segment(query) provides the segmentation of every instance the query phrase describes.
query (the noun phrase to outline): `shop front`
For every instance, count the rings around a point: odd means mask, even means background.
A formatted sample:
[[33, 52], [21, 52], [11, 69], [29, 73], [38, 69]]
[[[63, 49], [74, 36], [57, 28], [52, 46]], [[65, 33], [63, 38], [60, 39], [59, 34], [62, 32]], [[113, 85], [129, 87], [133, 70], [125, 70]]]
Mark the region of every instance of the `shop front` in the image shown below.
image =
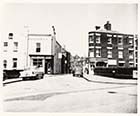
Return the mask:
[[53, 56], [51, 55], [29, 55], [30, 57], [30, 66], [35, 66], [42, 67], [44, 69], [44, 73], [47, 74], [53, 74]]

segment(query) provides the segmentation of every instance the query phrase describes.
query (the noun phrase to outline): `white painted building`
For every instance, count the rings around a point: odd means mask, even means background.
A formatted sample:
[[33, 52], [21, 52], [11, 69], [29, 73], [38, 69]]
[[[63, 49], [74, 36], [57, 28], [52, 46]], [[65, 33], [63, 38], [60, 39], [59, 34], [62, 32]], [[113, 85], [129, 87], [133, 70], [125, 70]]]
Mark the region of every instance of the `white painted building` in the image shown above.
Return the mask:
[[28, 60], [27, 66], [38, 66], [43, 67], [45, 73], [48, 73], [50, 69], [51, 71], [52, 69], [53, 68], [51, 64], [53, 63], [53, 55], [52, 51], [53, 47], [52, 49], [53, 45], [52, 47], [53, 43], [53, 39], [51, 34], [29, 34], [28, 36], [27, 51], [28, 57], [27, 62]]
[[25, 49], [26, 45], [25, 47], [25, 41], [22, 40], [25, 39], [24, 37], [14, 33], [7, 33], [3, 35], [2, 36], [2, 54], [1, 52], [3, 65], [2, 69], [5, 70], [11, 70], [16, 69], [20, 70], [25, 68], [25, 64], [26, 58], [25, 60], [26, 53], [25, 51], [26, 47]]
[[59, 54], [61, 53], [62, 55], [62, 47], [56, 40], [56, 35], [54, 27], [53, 28], [53, 33], [45, 34], [40, 34], [32, 33], [34, 34], [28, 33], [24, 34], [24, 32], [20, 34], [14, 33], [3, 34], [2, 38], [2, 56], [3, 66], [3, 70], [14, 70], [14, 69], [18, 70], [22, 70], [26, 68], [27, 67], [35, 66], [39, 66], [43, 68], [44, 73], [58, 74], [62, 73], [62, 58], [59, 58]]

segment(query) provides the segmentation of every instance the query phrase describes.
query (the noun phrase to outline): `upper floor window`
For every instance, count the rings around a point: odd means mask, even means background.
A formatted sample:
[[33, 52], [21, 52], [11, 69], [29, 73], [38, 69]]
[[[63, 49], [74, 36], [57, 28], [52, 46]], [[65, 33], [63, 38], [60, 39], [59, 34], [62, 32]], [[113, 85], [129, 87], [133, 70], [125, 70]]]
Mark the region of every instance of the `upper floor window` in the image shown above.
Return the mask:
[[93, 36], [89, 36], [89, 43], [94, 43], [94, 34]]
[[7, 47], [8, 46], [8, 42], [4, 42], [4, 47]]
[[96, 36], [96, 43], [100, 43], [100, 36]]
[[108, 38], [107, 43], [108, 44], [112, 44], [112, 38]]
[[118, 44], [121, 45], [123, 44], [123, 38], [118, 38]]
[[119, 51], [118, 54], [118, 58], [123, 58], [123, 51]]
[[133, 39], [131, 38], [129, 38], [129, 45], [131, 45], [132, 47], [133, 43]]
[[3, 63], [4, 68], [7, 68], [7, 60], [4, 60]]
[[4, 52], [7, 52], [8, 46], [8, 42], [4, 42]]
[[18, 42], [14, 42], [14, 52], [17, 52], [18, 48]]
[[96, 49], [96, 57], [101, 57], [101, 49]]
[[13, 58], [13, 68], [17, 68], [17, 58]]
[[40, 52], [41, 50], [41, 43], [36, 43], [36, 52]]
[[129, 51], [129, 59], [133, 59], [133, 51]]
[[90, 52], [89, 56], [92, 57], [94, 57], [94, 51], [90, 51]]
[[129, 63], [129, 67], [134, 67], [134, 63]]
[[138, 52], [135, 52], [135, 56], [137, 59], [138, 55]]
[[9, 33], [9, 37], [7, 38], [12, 39], [13, 39], [13, 33]]
[[108, 51], [108, 58], [112, 58], [112, 50], [110, 48]]

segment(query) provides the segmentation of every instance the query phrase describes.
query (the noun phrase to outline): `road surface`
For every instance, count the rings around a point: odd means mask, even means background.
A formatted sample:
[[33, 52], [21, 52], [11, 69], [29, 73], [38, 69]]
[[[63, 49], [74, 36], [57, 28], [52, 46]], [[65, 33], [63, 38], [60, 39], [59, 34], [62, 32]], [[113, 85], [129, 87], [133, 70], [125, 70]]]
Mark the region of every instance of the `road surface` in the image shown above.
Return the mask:
[[136, 113], [137, 111], [137, 81], [135, 80], [128, 80], [115, 79], [103, 77], [92, 75], [85, 75], [84, 78], [72, 77], [72, 75], [59, 75], [51, 76], [45, 75], [44, 79], [38, 80], [21, 81], [19, 82], [8, 84], [3, 87], [4, 97], [3, 108], [5, 112], [51, 112], [58, 113], [56, 112], [81, 113]]

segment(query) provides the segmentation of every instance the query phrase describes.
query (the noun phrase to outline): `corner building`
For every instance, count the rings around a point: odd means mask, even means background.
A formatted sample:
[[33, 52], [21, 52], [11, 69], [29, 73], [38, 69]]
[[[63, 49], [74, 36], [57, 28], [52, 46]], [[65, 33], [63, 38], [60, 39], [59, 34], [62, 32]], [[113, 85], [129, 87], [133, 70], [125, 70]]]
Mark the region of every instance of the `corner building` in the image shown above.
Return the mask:
[[129, 67], [133, 67], [135, 66], [134, 63], [134, 35], [132, 34], [125, 34], [114, 31], [111, 30], [111, 25], [108, 21], [104, 26], [104, 29], [100, 29], [100, 27], [96, 28], [97, 30], [89, 32], [88, 35], [88, 46], [89, 46], [88, 50], [88, 54], [90, 66], [90, 68], [93, 67], [125, 67], [125, 68]]

